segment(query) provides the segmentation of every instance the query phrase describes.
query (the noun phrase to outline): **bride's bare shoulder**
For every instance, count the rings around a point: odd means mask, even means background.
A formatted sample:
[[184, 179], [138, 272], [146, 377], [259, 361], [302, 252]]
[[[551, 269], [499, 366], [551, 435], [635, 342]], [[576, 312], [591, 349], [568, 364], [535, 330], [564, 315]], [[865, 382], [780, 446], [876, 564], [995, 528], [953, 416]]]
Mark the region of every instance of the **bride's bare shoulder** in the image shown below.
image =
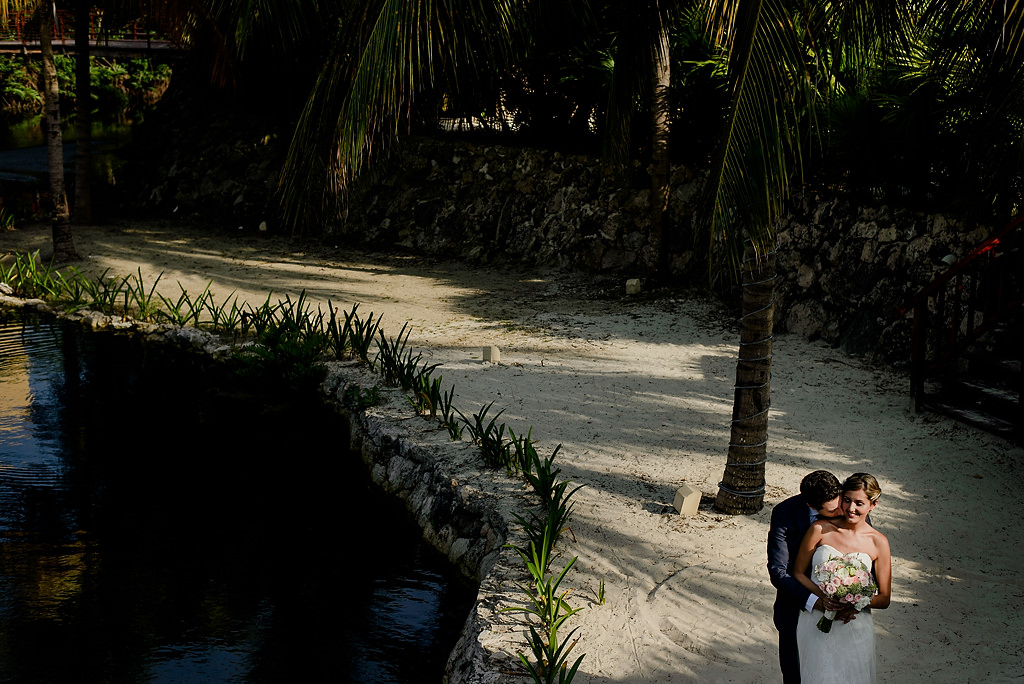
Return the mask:
[[888, 549], [889, 547], [889, 542], [886, 536], [881, 532], [875, 528], [871, 527], [868, 533], [876, 547]]
[[819, 518], [813, 522], [813, 526], [822, 534], [835, 531], [839, 529], [835, 522], [826, 518]]

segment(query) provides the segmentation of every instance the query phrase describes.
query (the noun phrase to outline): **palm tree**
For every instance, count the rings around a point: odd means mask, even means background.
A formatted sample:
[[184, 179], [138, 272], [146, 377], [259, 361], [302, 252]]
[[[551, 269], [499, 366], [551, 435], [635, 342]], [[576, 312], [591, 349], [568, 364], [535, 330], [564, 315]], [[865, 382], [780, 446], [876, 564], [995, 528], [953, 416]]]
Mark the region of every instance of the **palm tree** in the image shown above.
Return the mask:
[[883, 57], [903, 36], [909, 14], [907, 2], [874, 3], [865, 1], [792, 3], [781, 0], [752, 0], [739, 3], [734, 15], [722, 11], [728, 3], [710, 2], [714, 25], [728, 47], [732, 104], [707, 188], [709, 249], [723, 246], [731, 269], [742, 281], [741, 337], [728, 458], [714, 507], [723, 512], [734, 514], [760, 511], [764, 500], [775, 294], [775, 225], [789, 194], [795, 172], [800, 168], [807, 132], [814, 129], [816, 107], [844, 86], [841, 81]]
[[63, 161], [63, 143], [60, 120], [58, 82], [52, 46], [53, 25], [56, 8], [54, 3], [41, 0], [0, 0], [0, 18], [5, 22], [11, 12], [35, 10], [35, 17], [39, 24], [42, 66], [45, 123], [47, 134], [47, 153], [49, 169], [49, 211], [51, 223], [54, 262], [63, 263], [77, 258], [70, 221], [65, 185]]
[[608, 158], [615, 163], [623, 163], [632, 156], [631, 131], [637, 100], [647, 100], [650, 118], [649, 133], [651, 189], [649, 208], [651, 248], [658, 257], [658, 270], [664, 272], [667, 268], [664, 222], [664, 215], [668, 207], [670, 186], [669, 182], [670, 92], [671, 76], [670, 29], [683, 15], [688, 3], [677, 0], [648, 0], [640, 3], [614, 3], [611, 20], [617, 45], [613, 76], [613, 86], [609, 99], [605, 148]]
[[91, 190], [92, 170], [91, 146], [92, 142], [92, 95], [90, 65], [90, 3], [86, 0], [78, 0], [75, 4], [75, 92], [76, 146], [74, 219], [77, 224], [91, 223], [93, 217], [92, 194]]
[[[163, 25], [169, 34], [183, 42], [189, 31], [210, 25], [209, 13], [200, 6], [201, 0], [168, 0], [156, 3], [145, 0], [102, 0], [94, 3], [87, 0], [67, 0], [75, 8], [76, 80], [76, 193], [75, 220], [81, 224], [92, 220], [91, 183], [91, 107], [89, 26], [91, 6], [102, 5], [112, 16], [125, 15], [134, 16], [144, 11], [157, 23]], [[57, 8], [55, 0], [0, 0], [0, 19], [6, 21], [10, 12], [33, 10], [40, 26], [40, 38], [49, 181], [49, 209], [52, 231], [53, 258], [56, 263], [65, 263], [79, 258], [75, 247], [71, 216], [68, 204], [64, 170], [63, 141], [59, 100], [59, 87], [52, 45], [53, 27]], [[216, 56], [210, 72], [222, 79], [227, 70], [224, 46], [209, 40], [216, 47], [210, 52]]]
[[[814, 110], [812, 80], [806, 63], [810, 49], [824, 55], [821, 39], [842, 24], [869, 25], [887, 12], [869, 9], [872, 3], [853, 2], [816, 16], [814, 25], [796, 21], [801, 7], [781, 0], [734, 2], [707, 0], [700, 7], [714, 21], [709, 24], [729, 51], [732, 105], [709, 184], [709, 252], [725, 247], [727, 264], [747, 282], [730, 454], [717, 505], [730, 513], [759, 509], [763, 502], [773, 308], [773, 223], [788, 192], [793, 165], [800, 157], [799, 127]], [[326, 64], [296, 132], [282, 179], [287, 213], [297, 225], [321, 212], [338, 212], [347, 186], [366, 163], [390, 145], [412, 118], [414, 100], [430, 88], [456, 93], [459, 75], [480, 65], [499, 70], [512, 68], [521, 32], [529, 32], [530, 3], [463, 1], [459, 13], [446, 13], [440, 3], [387, 0], [354, 8], [348, 24], [353, 27]], [[652, 219], [656, 228], [665, 205], [665, 85], [670, 75], [666, 35], [674, 13], [689, 4], [649, 1], [627, 11], [640, 21], [620, 22], [613, 92], [608, 114], [610, 139], [619, 155], [628, 148], [628, 122], [638, 93], [649, 92], [654, 117]], [[859, 41], [839, 45], [835, 60], [869, 52]], [[735, 245], [747, 244], [742, 261]], [[807, 26], [823, 27], [812, 34]], [[478, 39], [477, 50], [466, 49]]]
[[[924, 13], [916, 31], [913, 47], [899, 63], [894, 87], [886, 94], [895, 105], [886, 110], [885, 122], [899, 127], [897, 134], [914, 143], [920, 187], [913, 189], [930, 193], [929, 202], [939, 203], [955, 197], [954, 212], [1000, 223], [1018, 211], [1024, 194], [1021, 167], [1024, 148], [1024, 7], [1019, 3], [974, 3], [936, 3]], [[890, 165], [900, 169], [899, 160], [893, 160]]]
[[[756, 511], [763, 507], [771, 369], [774, 302], [774, 217], [780, 213], [782, 200], [788, 192], [795, 128], [802, 112], [808, 111], [811, 97], [804, 74], [804, 58], [789, 9], [778, 2], [744, 2], [735, 16], [710, 14], [719, 21], [715, 29], [728, 46], [731, 104], [723, 135], [707, 186], [709, 251], [724, 248], [730, 271], [740, 273], [743, 285], [741, 332], [730, 440], [726, 467], [715, 504], [718, 510], [732, 514]], [[737, 259], [737, 245], [743, 245], [742, 260]]]
[[[816, 124], [816, 112], [836, 95], [857, 86], [860, 73], [906, 43], [906, 29], [917, 17], [910, 12], [922, 4], [911, 0], [876, 1], [708, 0], [661, 4], [653, 0], [641, 4], [645, 30], [616, 32], [620, 45], [615, 66], [641, 64], [646, 54], [652, 83], [662, 84], [669, 73], [664, 40], [674, 15], [665, 10], [698, 7], [708, 18], [709, 31], [728, 54], [730, 107], [707, 185], [706, 230], [709, 263], [720, 272], [737, 276], [744, 284], [742, 329], [730, 449], [716, 507], [731, 514], [755, 511], [763, 507], [770, 385], [775, 271], [774, 262], [775, 224], [800, 170], [803, 157], [829, 133]], [[410, 128], [420, 101], [458, 93], [460, 83], [484, 73], [509, 73], [530, 45], [531, 11], [569, 8], [592, 17], [594, 9], [586, 2], [531, 3], [526, 0], [463, 0], [456, 2], [393, 0], [353, 1], [344, 5], [343, 33], [327, 60], [296, 130], [281, 180], [286, 214], [295, 227], [320, 216], [342, 216], [346, 188], [368, 163], [383, 156], [400, 135]], [[988, 0], [931, 0], [928, 9], [947, 21], [960, 8], [970, 6], [978, 17], [992, 10]], [[609, 105], [608, 119], [615, 120], [614, 103], [634, 100], [639, 88], [625, 87], [626, 97]], [[612, 139], [621, 144], [627, 136], [609, 123]], [[652, 215], [664, 204], [656, 189]], [[616, 71], [620, 87], [630, 68]], [[1005, 40], [1017, 54], [1020, 40]], [[649, 92], [661, 96], [664, 85], [656, 85]], [[661, 154], [661, 139], [655, 135], [653, 147]], [[657, 104], [650, 109], [658, 116], [664, 111]]]
[[65, 263], [79, 258], [74, 243], [64, 175], [63, 144], [59, 103], [59, 88], [52, 44], [53, 24], [56, 7], [55, 2], [40, 2], [36, 7], [40, 28], [40, 38], [44, 93], [44, 113], [47, 138], [47, 150], [50, 191], [49, 202], [53, 252], [53, 260], [57, 263]]
[[747, 241], [742, 262], [732, 261], [743, 282], [743, 320], [728, 460], [715, 507], [728, 514], [758, 511], [764, 503], [767, 421], [770, 394], [775, 222], [787, 197], [793, 171], [804, 157], [802, 130], [813, 129], [815, 104], [856, 85], [860, 76], [895, 62], [924, 61], [924, 80], [962, 105], [943, 113], [942, 127], [961, 136], [969, 129], [977, 134], [964, 138], [965, 152], [973, 156], [974, 175], [988, 163], [1002, 171], [989, 174], [983, 197], [1006, 208], [997, 213], [1016, 210], [1021, 198], [1020, 150], [1024, 142], [1024, 10], [1018, 2], [999, 6], [982, 0], [968, 1], [808, 3], [791, 7], [778, 1], [740, 2], [734, 25], [730, 25], [730, 79], [734, 103], [709, 187], [711, 238], [735, 246], [740, 236]]

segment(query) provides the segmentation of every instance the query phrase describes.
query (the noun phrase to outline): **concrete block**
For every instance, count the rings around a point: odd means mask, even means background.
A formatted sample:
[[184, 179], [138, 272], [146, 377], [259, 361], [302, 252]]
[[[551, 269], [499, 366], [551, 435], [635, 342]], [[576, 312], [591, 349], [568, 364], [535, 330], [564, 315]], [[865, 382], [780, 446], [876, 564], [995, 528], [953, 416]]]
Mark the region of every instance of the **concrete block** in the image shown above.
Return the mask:
[[640, 279], [628, 279], [626, 282], [626, 295], [632, 295], [639, 294], [642, 290], [642, 285]]
[[500, 362], [500, 352], [498, 346], [490, 346], [486, 347], [483, 347], [482, 351], [483, 355], [483, 361], [487, 362], [496, 363]]
[[689, 516], [697, 513], [702, 493], [689, 485], [684, 484], [676, 491], [673, 506], [680, 514]]

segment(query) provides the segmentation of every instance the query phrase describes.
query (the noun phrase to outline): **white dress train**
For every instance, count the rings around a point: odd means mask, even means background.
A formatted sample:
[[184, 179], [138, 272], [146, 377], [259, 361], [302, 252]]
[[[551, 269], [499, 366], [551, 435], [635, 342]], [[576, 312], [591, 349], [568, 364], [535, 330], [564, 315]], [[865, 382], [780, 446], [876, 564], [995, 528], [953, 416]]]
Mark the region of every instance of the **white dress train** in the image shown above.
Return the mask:
[[[797, 629], [801, 679], [804, 684], [876, 684], [876, 661], [874, 627], [870, 609], [865, 609], [857, 614], [855, 619], [845, 624], [840, 620], [835, 620], [829, 634], [818, 630], [817, 623], [824, 615], [819, 611], [801, 611]], [[829, 545], [821, 545], [815, 550], [812, 560], [812, 568], [834, 556], [842, 554]], [[868, 567], [872, 567], [871, 557], [863, 553], [856, 553]]]

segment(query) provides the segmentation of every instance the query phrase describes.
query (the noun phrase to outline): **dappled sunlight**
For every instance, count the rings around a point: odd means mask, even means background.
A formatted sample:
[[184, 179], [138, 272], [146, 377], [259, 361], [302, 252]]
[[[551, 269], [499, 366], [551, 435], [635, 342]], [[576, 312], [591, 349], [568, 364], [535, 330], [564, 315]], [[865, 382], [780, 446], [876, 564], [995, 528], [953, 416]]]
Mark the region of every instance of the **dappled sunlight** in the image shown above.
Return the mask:
[[[634, 677], [608, 681], [632, 681], [647, 677], [652, 681], [744, 681], [744, 670], [760, 670], [773, 661], [775, 634], [770, 618], [774, 592], [766, 591], [763, 551], [758, 543], [743, 544], [743, 539], [760, 538], [766, 521], [749, 518], [728, 518], [704, 511], [688, 520], [668, 512], [660, 514], [629, 510], [628, 501], [608, 500], [600, 493], [578, 504], [573, 519], [573, 538], [564, 542], [566, 554], [578, 555], [577, 565], [586, 576], [605, 580], [606, 604], [584, 604], [588, 613], [584, 629], [600, 634], [619, 633], [622, 637], [611, 642], [619, 652], [608, 654], [586, 649], [587, 633], [581, 642], [588, 655], [583, 670], [601, 682], [603, 657], [619, 663], [628, 662]], [[636, 516], [647, 519], [642, 536], [638, 532]], [[628, 510], [617, 515], [620, 505]]]
[[[823, 343], [778, 334], [774, 346], [764, 509], [748, 516], [719, 516], [711, 506], [727, 461], [739, 335], [728, 315], [715, 305], [669, 296], [640, 301], [588, 289], [588, 277], [511, 268], [480, 268], [402, 257], [295, 248], [284, 240], [263, 242], [247, 238], [221, 253], [199, 233], [189, 242], [162, 246], [138, 237], [129, 253], [118, 252], [119, 238], [82, 254], [107, 253], [89, 261], [120, 275], [166, 273], [160, 291], [177, 296], [179, 277], [198, 293], [212, 278], [219, 299], [236, 290], [240, 299], [262, 304], [269, 290], [294, 299], [305, 289], [311, 306], [327, 304], [384, 316], [383, 330], [392, 337], [408, 321], [411, 346], [429, 362], [466, 417], [492, 403], [489, 414], [517, 435], [530, 434], [542, 458], [558, 450], [559, 476], [581, 486], [555, 566], [576, 555], [580, 560], [566, 581], [573, 587], [573, 605], [586, 608], [568, 626], [580, 628], [583, 682], [778, 681], [776, 635], [771, 619], [774, 594], [766, 569], [766, 535], [773, 506], [797, 493], [800, 479], [811, 470], [828, 469], [841, 479], [857, 471], [875, 474], [884, 492], [871, 520], [889, 539], [893, 550], [893, 604], [876, 615], [880, 674], [885, 679], [914, 670], [908, 681], [928, 681], [933, 674], [908, 667], [914, 661], [952, 667], [968, 679], [985, 682], [985, 672], [1010, 672], [1020, 652], [1021, 628], [1008, 619], [1005, 605], [1022, 597], [1015, 552], [1024, 542], [1024, 533], [1003, 510], [1024, 475], [1024, 449], [941, 417], [912, 412], [903, 374], [875, 368]], [[672, 507], [674, 493], [684, 482], [702, 492], [705, 500], [696, 516], [682, 517]], [[481, 348], [497, 345], [501, 363], [483, 362]], [[606, 583], [607, 604], [594, 600], [600, 580]], [[522, 496], [522, 482], [508, 485]]]

